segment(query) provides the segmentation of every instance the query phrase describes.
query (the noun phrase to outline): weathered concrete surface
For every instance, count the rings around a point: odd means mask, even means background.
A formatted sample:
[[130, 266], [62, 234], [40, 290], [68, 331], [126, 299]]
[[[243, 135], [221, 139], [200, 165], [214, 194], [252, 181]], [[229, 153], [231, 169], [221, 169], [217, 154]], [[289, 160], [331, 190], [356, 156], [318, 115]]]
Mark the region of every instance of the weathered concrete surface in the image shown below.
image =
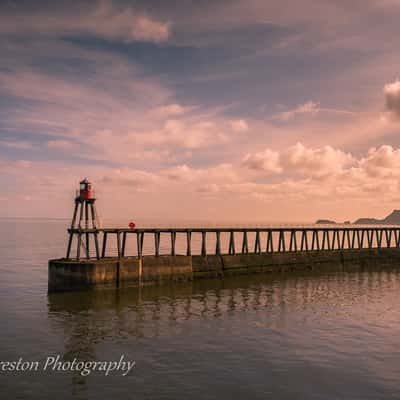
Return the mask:
[[61, 259], [49, 261], [49, 275], [48, 288], [50, 292], [73, 290], [106, 286], [117, 287], [128, 285], [152, 284], [204, 278], [219, 278], [232, 275], [260, 273], [289, 273], [293, 271], [343, 271], [362, 270], [366, 268], [381, 269], [387, 267], [400, 267], [400, 249], [394, 248], [383, 248], [381, 249], [344, 250], [260, 254], [253, 254], [193, 256], [145, 256], [141, 259], [134, 257], [125, 257], [120, 259], [110, 258], [100, 260], [78, 261]]
[[144, 256], [142, 259], [142, 282], [158, 282], [169, 281], [190, 280], [193, 278], [192, 263], [191, 257], [185, 256]]

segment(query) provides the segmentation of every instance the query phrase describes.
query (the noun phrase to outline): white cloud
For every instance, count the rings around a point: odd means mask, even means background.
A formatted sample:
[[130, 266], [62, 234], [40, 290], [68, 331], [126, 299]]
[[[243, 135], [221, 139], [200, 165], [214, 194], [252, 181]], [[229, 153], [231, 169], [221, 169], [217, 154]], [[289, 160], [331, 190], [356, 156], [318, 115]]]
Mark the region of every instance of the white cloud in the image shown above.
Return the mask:
[[320, 108], [319, 103], [314, 102], [312, 101], [308, 101], [307, 103], [301, 104], [294, 108], [294, 109], [282, 112], [277, 115], [276, 118], [281, 120], [283, 121], [287, 121], [292, 119], [299, 115], [310, 114], [308, 115], [313, 115], [317, 114], [320, 110]]
[[191, 150], [201, 148], [210, 147], [216, 144], [225, 143], [230, 139], [224, 132], [218, 123], [210, 121], [193, 122], [189, 120], [177, 119], [167, 119], [162, 128], [143, 134], [136, 135], [139, 143], [150, 145], [155, 145], [159, 146], [164, 145], [178, 147]]
[[242, 164], [250, 169], [262, 171], [271, 174], [278, 174], [283, 172], [294, 175], [313, 176], [323, 176], [340, 172], [346, 167], [352, 164], [354, 160], [351, 154], [335, 149], [330, 146], [326, 146], [319, 148], [307, 148], [301, 142], [280, 152], [273, 151], [269, 149], [252, 154], [247, 154], [243, 159]]
[[351, 154], [335, 149], [330, 146], [326, 146], [319, 148], [307, 148], [299, 142], [297, 144], [288, 148], [281, 153], [281, 164], [284, 170], [291, 173], [313, 176], [323, 176], [339, 172], [345, 168], [353, 164], [354, 160]]
[[359, 165], [365, 173], [372, 177], [393, 177], [400, 178], [400, 149], [395, 149], [391, 146], [387, 145], [384, 145], [378, 148], [371, 148], [368, 152], [367, 156], [363, 158], [359, 161]]
[[400, 118], [400, 80], [396, 80], [395, 82], [387, 84], [384, 87], [385, 101], [385, 106], [387, 111], [393, 115], [398, 118]]
[[225, 163], [205, 168], [193, 168], [185, 164], [184, 165], [180, 165], [161, 171], [161, 175], [173, 181], [180, 182], [195, 182], [196, 184], [207, 185], [211, 183], [225, 182], [236, 182], [241, 180], [240, 171], [230, 164]]

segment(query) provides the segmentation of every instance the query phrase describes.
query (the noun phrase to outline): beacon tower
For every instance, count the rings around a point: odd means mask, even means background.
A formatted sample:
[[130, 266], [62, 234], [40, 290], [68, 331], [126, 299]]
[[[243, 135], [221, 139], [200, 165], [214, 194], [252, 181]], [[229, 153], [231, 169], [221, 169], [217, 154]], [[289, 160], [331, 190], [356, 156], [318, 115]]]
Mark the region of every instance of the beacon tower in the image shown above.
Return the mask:
[[66, 258], [70, 260], [72, 246], [74, 237], [77, 237], [76, 250], [76, 259], [80, 261], [81, 255], [81, 249], [88, 260], [90, 257], [90, 239], [93, 238], [95, 249], [96, 258], [100, 259], [98, 237], [98, 231], [99, 223], [95, 206], [95, 194], [92, 185], [86, 178], [80, 182], [80, 186], [76, 193], [75, 200], [75, 207], [70, 228], [68, 229], [69, 237]]

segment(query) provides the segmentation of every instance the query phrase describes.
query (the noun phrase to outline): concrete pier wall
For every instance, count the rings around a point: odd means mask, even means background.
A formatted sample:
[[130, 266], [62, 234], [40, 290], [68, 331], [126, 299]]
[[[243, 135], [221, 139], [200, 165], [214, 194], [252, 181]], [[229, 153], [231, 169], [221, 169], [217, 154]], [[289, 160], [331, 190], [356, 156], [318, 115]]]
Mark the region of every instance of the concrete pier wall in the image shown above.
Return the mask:
[[232, 275], [260, 273], [289, 273], [293, 271], [314, 270], [319, 272], [328, 271], [341, 271], [362, 270], [368, 268], [380, 269], [388, 267], [400, 267], [400, 248], [381, 248], [379, 249], [356, 249], [258, 254], [217, 255], [199, 256], [143, 256], [140, 260], [136, 257], [108, 258], [97, 260], [83, 260], [79, 261], [62, 259], [49, 261], [48, 286], [49, 292], [77, 290], [107, 286], [112, 287], [119, 287], [129, 285], [145, 285], [205, 278], [219, 278]]

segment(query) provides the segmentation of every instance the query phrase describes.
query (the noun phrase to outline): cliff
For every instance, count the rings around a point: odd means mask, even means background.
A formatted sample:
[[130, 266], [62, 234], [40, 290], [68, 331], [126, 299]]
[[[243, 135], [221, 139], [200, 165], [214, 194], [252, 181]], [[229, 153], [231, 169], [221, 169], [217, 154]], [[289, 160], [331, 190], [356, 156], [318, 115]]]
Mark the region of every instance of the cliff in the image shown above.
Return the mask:
[[400, 210], [393, 210], [393, 212], [383, 219], [381, 220], [373, 218], [361, 218], [355, 221], [354, 224], [388, 224], [393, 225], [400, 224]]
[[316, 221], [316, 224], [336, 224], [336, 222], [331, 220], [325, 219], [320, 219]]

